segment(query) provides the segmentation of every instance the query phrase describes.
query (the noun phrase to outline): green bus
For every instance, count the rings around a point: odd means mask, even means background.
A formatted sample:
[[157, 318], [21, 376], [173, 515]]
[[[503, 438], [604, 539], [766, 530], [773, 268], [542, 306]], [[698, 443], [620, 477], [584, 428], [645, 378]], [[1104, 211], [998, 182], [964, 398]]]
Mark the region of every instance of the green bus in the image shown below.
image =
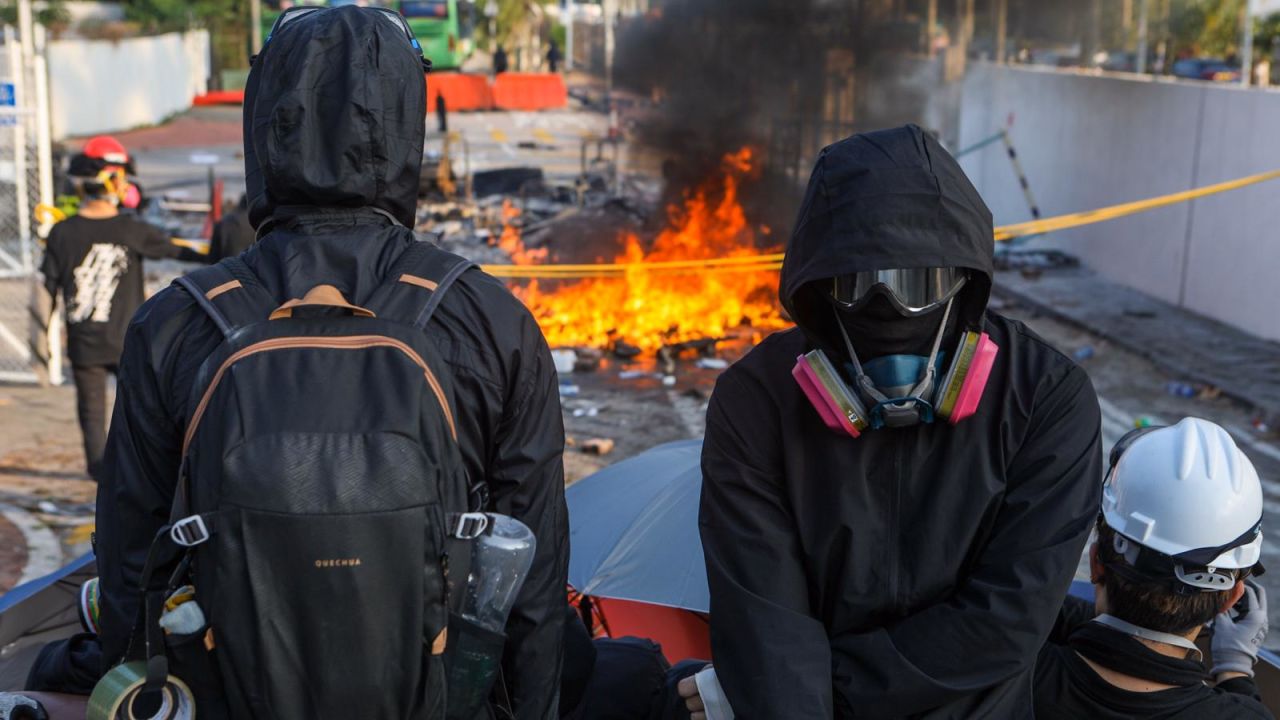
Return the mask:
[[391, 5], [404, 16], [423, 48], [424, 54], [432, 61], [434, 69], [445, 70], [458, 69], [474, 50], [474, 32], [476, 12], [475, 3], [468, 0], [398, 0]]
[[[393, 0], [382, 2], [375, 0], [312, 0], [293, 4], [338, 6], [351, 4], [366, 5], [379, 5], [393, 8], [404, 16], [423, 48], [425, 56], [431, 60], [435, 69], [442, 70], [458, 69], [474, 50], [474, 35], [476, 8], [473, 0]], [[262, 36], [266, 38], [279, 12], [279, 0], [264, 2], [262, 16]]]

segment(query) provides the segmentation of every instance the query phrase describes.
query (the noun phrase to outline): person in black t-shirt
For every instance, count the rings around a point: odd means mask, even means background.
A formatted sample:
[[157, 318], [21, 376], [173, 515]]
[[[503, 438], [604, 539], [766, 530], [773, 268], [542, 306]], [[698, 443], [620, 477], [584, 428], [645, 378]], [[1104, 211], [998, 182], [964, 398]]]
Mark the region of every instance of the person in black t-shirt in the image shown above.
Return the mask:
[[198, 254], [172, 244], [165, 231], [118, 211], [119, 185], [126, 181], [123, 166], [81, 153], [72, 159], [70, 175], [81, 198], [79, 213], [55, 225], [49, 235], [41, 269], [47, 291], [55, 298], [61, 292], [66, 312], [68, 355], [77, 392], [77, 408], [89, 476], [98, 480], [106, 440], [107, 374], [114, 374], [129, 321], [144, 299], [143, 258], [173, 258], [191, 261], [204, 261]]
[[[1134, 431], [1116, 446], [1104, 490], [1097, 540], [1090, 551], [1090, 570], [1097, 595], [1095, 608], [1084, 601], [1069, 599], [1037, 661], [1034, 678], [1035, 715], [1038, 720], [1159, 718], [1165, 720], [1272, 719], [1253, 680], [1253, 667], [1268, 627], [1266, 591], [1245, 578], [1260, 572], [1262, 493], [1257, 472], [1224, 429], [1206, 421], [1189, 417], [1175, 426]], [[1214, 621], [1209, 666], [1194, 641], [1208, 622]]]

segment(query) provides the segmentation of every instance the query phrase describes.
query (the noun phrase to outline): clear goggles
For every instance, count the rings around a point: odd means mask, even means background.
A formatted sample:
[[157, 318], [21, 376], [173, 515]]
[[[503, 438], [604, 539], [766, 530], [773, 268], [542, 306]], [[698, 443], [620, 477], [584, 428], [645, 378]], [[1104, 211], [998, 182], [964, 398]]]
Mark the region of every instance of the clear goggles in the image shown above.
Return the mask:
[[[394, 25], [399, 31], [403, 32], [409, 44], [422, 58], [424, 70], [429, 72], [432, 66], [431, 61], [423, 56], [423, 50], [407, 21], [399, 12], [386, 7], [361, 7], [361, 11], [374, 12]], [[324, 6], [294, 6], [283, 11], [276, 19], [263, 43], [263, 47], [287, 25], [313, 13], [332, 9]]]
[[884, 294], [898, 311], [906, 315], [919, 315], [931, 311], [955, 297], [964, 286], [968, 278], [968, 271], [963, 268], [948, 267], [944, 268], [918, 268], [881, 270], [860, 272], [833, 278], [831, 288], [832, 297], [841, 305], [850, 310], [860, 309], [874, 294]]

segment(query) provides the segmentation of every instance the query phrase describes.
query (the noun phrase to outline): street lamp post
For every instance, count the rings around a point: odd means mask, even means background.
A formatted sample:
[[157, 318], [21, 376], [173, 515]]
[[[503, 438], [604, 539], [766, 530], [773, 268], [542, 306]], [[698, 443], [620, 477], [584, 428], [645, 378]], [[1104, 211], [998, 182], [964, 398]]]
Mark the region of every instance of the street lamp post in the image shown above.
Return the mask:
[[574, 36], [575, 0], [563, 0], [565, 8], [564, 16], [565, 20], [565, 33], [564, 68], [566, 72], [573, 69], [574, 45], [573, 46]]
[[496, 50], [496, 36], [497, 32], [496, 25], [496, 21], [499, 11], [498, 5], [496, 0], [487, 0], [484, 9], [484, 13], [488, 20], [489, 50], [492, 55]]
[[1249, 87], [1252, 82], [1253, 56], [1253, 39], [1255, 4], [1255, 0], [1247, 0], [1245, 4], [1245, 12], [1241, 57], [1241, 84], [1245, 87]]
[[250, 4], [251, 16], [251, 54], [256, 54], [261, 50], [262, 42], [261, 19], [261, 0], [251, 0]]
[[1139, 0], [1139, 8], [1138, 29], [1136, 63], [1135, 69], [1138, 74], [1145, 74], [1147, 69], [1148, 39], [1148, 24], [1149, 20], [1148, 11], [1149, 0]]

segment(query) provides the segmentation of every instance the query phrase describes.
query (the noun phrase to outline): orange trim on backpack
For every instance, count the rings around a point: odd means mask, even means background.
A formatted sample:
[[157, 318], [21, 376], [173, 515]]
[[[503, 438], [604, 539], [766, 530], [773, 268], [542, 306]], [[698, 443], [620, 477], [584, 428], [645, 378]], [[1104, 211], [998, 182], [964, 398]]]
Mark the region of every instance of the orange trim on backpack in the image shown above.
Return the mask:
[[276, 350], [308, 348], [323, 349], [365, 349], [375, 347], [389, 347], [401, 351], [423, 370], [425, 378], [437, 399], [453, 439], [457, 442], [457, 432], [453, 415], [442, 388], [432, 370], [417, 352], [403, 342], [390, 337], [373, 335], [360, 335], [339, 337], [297, 337], [275, 338], [254, 343], [232, 354], [219, 367], [202, 396], [193, 414], [185, 433], [181, 454], [185, 456], [213, 393], [230, 366], [239, 360], [254, 354]]
[[438, 283], [428, 279], [406, 273], [400, 276], [399, 282], [418, 286], [434, 292], [438, 287]]
[[232, 280], [211, 289], [205, 295], [206, 299], [211, 300], [229, 291], [242, 288], [242, 283], [238, 280]]
[[269, 320], [292, 318], [293, 308], [314, 306], [339, 308], [351, 311], [353, 315], [372, 318], [377, 317], [373, 312], [365, 308], [349, 303], [339, 290], [332, 285], [322, 284], [314, 287], [301, 299], [295, 298], [284, 303], [270, 314]]

